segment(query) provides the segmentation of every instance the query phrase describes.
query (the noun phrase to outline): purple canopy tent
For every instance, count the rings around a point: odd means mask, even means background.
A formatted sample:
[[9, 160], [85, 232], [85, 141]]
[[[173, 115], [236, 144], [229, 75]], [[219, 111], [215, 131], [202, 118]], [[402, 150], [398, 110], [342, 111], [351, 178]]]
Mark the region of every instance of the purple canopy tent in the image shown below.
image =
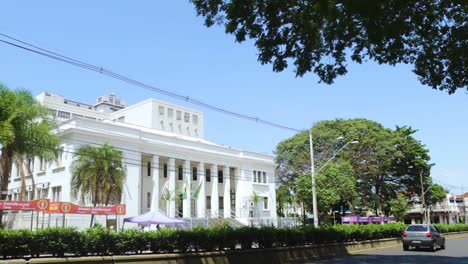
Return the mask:
[[150, 211], [146, 213], [136, 216], [124, 218], [124, 225], [126, 223], [125, 222], [134, 223], [145, 225], [157, 224], [166, 225], [183, 225], [188, 224], [184, 221], [179, 219], [171, 218], [167, 216], [162, 212], [158, 210], [156, 211]]

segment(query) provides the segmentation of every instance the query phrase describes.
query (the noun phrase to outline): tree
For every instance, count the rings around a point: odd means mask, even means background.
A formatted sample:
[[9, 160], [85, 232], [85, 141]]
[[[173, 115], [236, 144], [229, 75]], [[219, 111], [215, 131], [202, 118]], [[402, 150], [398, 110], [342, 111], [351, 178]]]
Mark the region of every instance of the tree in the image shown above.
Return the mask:
[[[124, 180], [126, 175], [124, 166], [122, 153], [106, 143], [102, 147], [98, 147], [89, 145], [84, 145], [77, 150], [75, 155], [76, 157], [72, 164], [71, 171], [72, 175], [71, 184], [71, 191], [72, 195], [75, 199], [79, 197], [82, 204], [85, 204], [85, 200], [88, 196], [94, 206], [100, 205], [119, 204], [122, 196]], [[91, 223], [92, 227], [94, 217], [92, 214]]]
[[285, 217], [286, 215], [284, 211], [285, 207], [287, 206], [291, 206], [294, 202], [293, 196], [291, 192], [289, 187], [286, 185], [282, 185], [277, 188], [276, 193], [276, 205], [277, 215], [281, 217]]
[[[333, 155], [333, 153], [346, 142], [358, 140], [359, 144], [349, 145], [335, 157], [335, 162], [347, 162], [351, 164], [355, 181], [356, 191], [359, 195], [354, 202], [357, 207], [371, 209], [377, 214], [381, 211], [388, 215], [390, 211], [388, 202], [397, 197], [397, 193], [404, 191], [413, 192], [420, 188], [419, 171], [409, 167], [430, 169], [428, 150], [418, 141], [411, 136], [417, 131], [407, 127], [398, 127], [394, 130], [389, 129], [374, 121], [363, 119], [338, 119], [330, 121], [322, 121], [315, 124], [312, 130], [314, 141], [314, 155], [318, 169]], [[279, 143], [276, 149], [277, 174], [284, 183], [295, 182], [299, 176], [309, 174], [310, 168], [309, 141], [307, 132], [302, 132]], [[343, 137], [343, 141], [337, 141], [337, 137]]]
[[347, 64], [349, 59], [358, 63], [369, 60], [384, 64], [394, 65], [398, 63], [414, 64], [414, 71], [422, 84], [452, 93], [459, 89], [468, 89], [468, 57], [465, 52], [468, 50], [466, 18], [468, 6], [463, 0], [439, 0], [427, 1], [423, 0], [405, 1], [371, 0], [352, 1], [332, 0], [301, 1], [293, 0], [288, 1], [200, 0], [191, 0], [195, 7], [198, 15], [204, 17], [205, 25], [209, 27], [215, 24], [224, 24], [226, 33], [234, 35], [238, 43], [252, 38], [258, 50], [258, 60], [263, 64], [271, 63], [275, 72], [282, 71], [293, 63], [297, 77], [313, 71], [324, 83], [331, 84], [336, 77], [347, 74]]
[[408, 199], [404, 194], [398, 194], [397, 198], [390, 201], [389, 200], [390, 210], [391, 214], [396, 217], [401, 221], [403, 222], [409, 208]]
[[[331, 211], [338, 209], [342, 206], [351, 208], [357, 196], [355, 185], [354, 173], [351, 165], [348, 161], [341, 163], [330, 163], [316, 177], [317, 191], [317, 202], [319, 214], [323, 216]], [[313, 211], [312, 202], [311, 179], [310, 173], [299, 176], [294, 183], [294, 190], [298, 200], [303, 203], [308, 211]]]
[[[1, 154], [1, 170], [0, 181], [1, 187], [0, 200], [6, 200], [8, 191], [8, 185], [13, 163], [17, 162], [21, 171], [23, 163], [21, 159], [36, 157], [43, 158], [47, 160], [54, 159], [56, 156], [59, 139], [52, 131], [56, 126], [54, 122], [48, 119], [48, 111], [35, 100], [30, 93], [24, 90], [18, 90], [14, 91], [10, 90], [5, 86], [0, 84], [0, 142], [2, 145]], [[2, 211], [0, 211], [0, 226], [2, 223]]]
[[433, 184], [431, 189], [430, 189], [428, 193], [429, 193], [428, 197], [427, 197], [430, 204], [434, 204], [441, 201], [446, 198], [449, 191], [442, 186], [438, 184]]

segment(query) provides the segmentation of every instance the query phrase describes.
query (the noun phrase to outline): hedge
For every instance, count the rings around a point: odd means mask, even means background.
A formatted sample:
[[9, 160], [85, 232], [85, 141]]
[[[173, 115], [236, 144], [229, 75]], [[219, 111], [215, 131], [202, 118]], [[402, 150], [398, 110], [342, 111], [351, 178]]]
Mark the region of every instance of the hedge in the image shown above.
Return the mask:
[[[227, 226], [209, 228], [181, 229], [163, 229], [156, 231], [143, 231], [139, 229], [130, 229], [118, 232], [101, 227], [91, 228], [84, 231], [78, 231], [72, 228], [54, 228], [40, 229], [35, 231], [23, 230], [0, 229], [0, 255], [4, 258], [16, 258], [46, 256], [55, 256], [59, 257], [68, 256], [109, 255], [184, 252], [225, 250], [230, 250], [279, 247], [318, 244], [399, 237], [406, 226], [402, 223], [389, 223], [387, 224], [353, 225], [340, 225], [316, 228], [311, 226], [281, 229], [270, 226], [234, 228]], [[468, 231], [468, 225], [464, 224], [454, 225], [435, 225], [444, 232]]]

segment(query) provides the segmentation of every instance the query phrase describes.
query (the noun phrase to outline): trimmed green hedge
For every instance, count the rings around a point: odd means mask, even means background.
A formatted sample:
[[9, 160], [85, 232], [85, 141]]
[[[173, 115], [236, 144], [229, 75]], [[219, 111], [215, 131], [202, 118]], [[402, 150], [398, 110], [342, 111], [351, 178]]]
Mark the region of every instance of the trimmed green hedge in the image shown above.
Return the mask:
[[[0, 255], [4, 258], [36, 257], [41, 255], [50, 255], [60, 257], [67, 256], [112, 255], [150, 253], [160, 253], [227, 250], [280, 247], [305, 245], [399, 237], [406, 226], [402, 223], [388, 223], [390, 224], [352, 225], [340, 225], [317, 228], [310, 226], [294, 228], [281, 229], [269, 226], [259, 227], [243, 227], [234, 229], [228, 226], [209, 228], [196, 228], [191, 230], [183, 229], [163, 229], [156, 231], [145, 232], [138, 229], [132, 229], [116, 232], [100, 227], [88, 229], [80, 232], [72, 228], [50, 228], [33, 231], [23, 230], [0, 229]], [[439, 229], [445, 232], [468, 231], [468, 225], [458, 224], [454, 225], [436, 225]]]

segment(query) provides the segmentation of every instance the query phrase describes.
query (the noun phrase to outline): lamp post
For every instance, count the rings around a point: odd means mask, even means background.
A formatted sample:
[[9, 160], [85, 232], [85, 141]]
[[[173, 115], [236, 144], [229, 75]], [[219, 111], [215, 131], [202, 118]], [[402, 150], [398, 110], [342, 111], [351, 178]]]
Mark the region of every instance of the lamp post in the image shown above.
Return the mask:
[[[318, 222], [318, 215], [317, 206], [316, 191], [315, 172], [314, 159], [313, 146], [312, 127], [309, 131], [310, 154], [311, 164], [311, 169], [312, 191], [313, 213], [313, 219], [314, 227], [318, 227], [319, 223]], [[339, 150], [335, 152], [331, 158], [326, 161], [323, 165], [317, 172], [318, 173], [332, 160], [336, 157], [337, 154], [341, 151], [349, 144], [356, 144], [360, 142], [358, 141], [350, 141], [343, 145]], [[337, 139], [341, 139], [344, 137], [340, 137]]]

